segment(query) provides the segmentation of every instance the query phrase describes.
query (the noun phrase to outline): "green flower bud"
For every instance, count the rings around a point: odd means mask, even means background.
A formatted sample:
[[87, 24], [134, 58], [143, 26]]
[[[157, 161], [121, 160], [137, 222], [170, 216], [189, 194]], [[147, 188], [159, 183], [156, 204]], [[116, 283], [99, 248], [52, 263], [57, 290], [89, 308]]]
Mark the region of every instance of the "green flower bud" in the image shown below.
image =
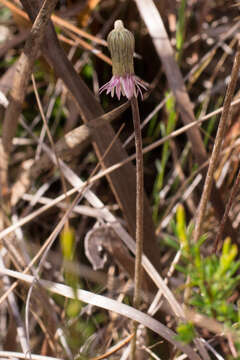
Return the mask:
[[134, 73], [133, 58], [135, 42], [133, 34], [128, 30], [124, 26], [123, 22], [120, 20], [116, 20], [114, 24], [114, 29], [109, 34], [107, 39], [108, 47], [110, 51], [112, 60], [112, 71], [114, 76], [120, 76], [133, 75]]

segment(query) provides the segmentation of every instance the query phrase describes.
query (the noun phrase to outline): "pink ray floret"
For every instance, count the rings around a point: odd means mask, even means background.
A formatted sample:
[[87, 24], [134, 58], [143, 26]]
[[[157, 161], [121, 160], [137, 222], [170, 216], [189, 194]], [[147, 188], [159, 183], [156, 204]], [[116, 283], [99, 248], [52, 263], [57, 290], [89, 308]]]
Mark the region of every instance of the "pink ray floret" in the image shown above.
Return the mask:
[[108, 82], [99, 89], [99, 93], [101, 94], [105, 89], [107, 94], [111, 93], [112, 98], [113, 97], [116, 90], [116, 94], [119, 101], [120, 100], [121, 94], [129, 99], [131, 99], [134, 95], [136, 98], [140, 92], [141, 98], [143, 98], [141, 87], [146, 90], [147, 90], [146, 86], [144, 85], [140, 79], [139, 79], [134, 75], [118, 76], [114, 75], [109, 82]]

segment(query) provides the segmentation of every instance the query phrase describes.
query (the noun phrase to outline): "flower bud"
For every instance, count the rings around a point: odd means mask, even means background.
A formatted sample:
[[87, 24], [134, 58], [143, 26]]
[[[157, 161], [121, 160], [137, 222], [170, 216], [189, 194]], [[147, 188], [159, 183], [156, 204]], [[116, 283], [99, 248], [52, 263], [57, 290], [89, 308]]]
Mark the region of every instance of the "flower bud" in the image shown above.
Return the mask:
[[99, 89], [99, 93], [105, 91], [113, 97], [115, 93], [118, 99], [120, 100], [121, 95], [126, 96], [130, 100], [133, 96], [137, 97], [139, 93], [143, 98], [141, 88], [147, 90], [143, 82], [135, 76], [134, 71], [133, 58], [135, 41], [132, 33], [124, 28], [123, 22], [121, 20], [117, 20], [114, 25], [114, 29], [109, 34], [107, 40], [109, 49], [111, 54], [112, 62], [112, 69], [113, 75], [110, 81], [108, 82]]
[[114, 29], [109, 34], [107, 39], [108, 47], [110, 51], [112, 60], [112, 71], [114, 76], [120, 76], [133, 75], [134, 73], [133, 59], [134, 49], [135, 43], [133, 34], [128, 30], [124, 26], [122, 20], [116, 20], [114, 24]]

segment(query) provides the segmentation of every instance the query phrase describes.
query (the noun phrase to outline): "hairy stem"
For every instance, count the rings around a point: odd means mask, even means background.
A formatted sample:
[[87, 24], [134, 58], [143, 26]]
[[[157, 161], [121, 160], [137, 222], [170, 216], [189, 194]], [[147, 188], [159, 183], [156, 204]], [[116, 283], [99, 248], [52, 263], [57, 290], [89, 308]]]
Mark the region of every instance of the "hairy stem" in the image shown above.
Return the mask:
[[[133, 97], [131, 100], [131, 104], [135, 135], [136, 161], [136, 245], [135, 268], [135, 274], [134, 278], [135, 286], [134, 291], [133, 304], [135, 308], [139, 308], [141, 295], [141, 289], [142, 269], [141, 265], [143, 248], [143, 212], [144, 190], [143, 167], [143, 162], [142, 141], [140, 123], [140, 118], [137, 98]], [[134, 323], [134, 336], [131, 345], [131, 359], [134, 360], [135, 359], [136, 345], [136, 337], [137, 325], [138, 324]]]

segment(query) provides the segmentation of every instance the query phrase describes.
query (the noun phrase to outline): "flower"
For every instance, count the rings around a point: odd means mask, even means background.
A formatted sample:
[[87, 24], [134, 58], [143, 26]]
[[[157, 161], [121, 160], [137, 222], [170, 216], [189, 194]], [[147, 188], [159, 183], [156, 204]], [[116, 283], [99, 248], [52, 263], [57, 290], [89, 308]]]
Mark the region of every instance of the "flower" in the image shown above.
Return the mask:
[[112, 60], [112, 69], [113, 75], [110, 81], [104, 85], [98, 90], [100, 94], [106, 90], [107, 94], [111, 93], [112, 98], [115, 92], [119, 101], [121, 94], [129, 99], [131, 99], [134, 95], [136, 98], [140, 92], [141, 98], [142, 95], [141, 87], [146, 90], [146, 87], [139, 78], [136, 77], [134, 73], [133, 58], [135, 41], [132, 33], [124, 27], [122, 20], [117, 20], [114, 24], [114, 28], [109, 34], [107, 39], [108, 47], [110, 51]]
[[142, 94], [141, 87], [147, 90], [145, 86], [135, 75], [128, 74], [124, 76], [120, 76], [114, 75], [113, 76], [109, 82], [108, 82], [99, 89], [99, 93], [101, 94], [105, 89], [107, 94], [111, 93], [112, 98], [113, 97], [116, 90], [116, 94], [119, 101], [120, 100], [121, 94], [129, 99], [130, 99], [134, 96], [137, 97], [139, 92], [142, 98], [143, 98]]

